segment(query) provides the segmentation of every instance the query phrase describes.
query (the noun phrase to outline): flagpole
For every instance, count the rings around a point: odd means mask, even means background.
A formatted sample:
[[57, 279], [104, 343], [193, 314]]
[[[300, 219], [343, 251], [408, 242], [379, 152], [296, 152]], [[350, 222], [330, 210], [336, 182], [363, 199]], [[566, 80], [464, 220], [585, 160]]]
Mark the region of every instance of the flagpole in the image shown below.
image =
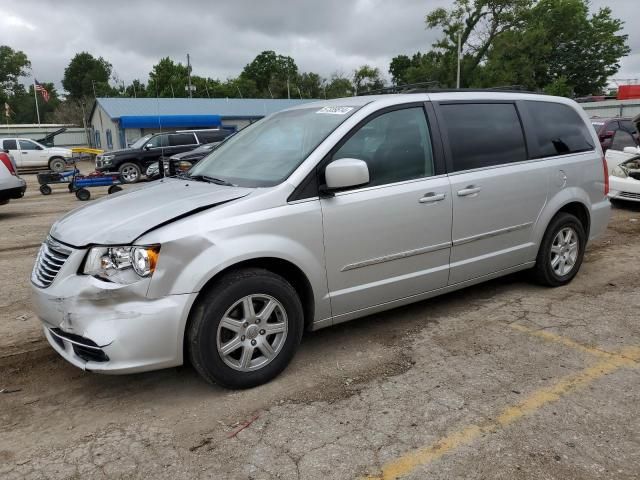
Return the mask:
[[41, 123], [40, 120], [39, 108], [37, 94], [36, 83], [35, 76], [34, 78], [34, 85], [33, 83], [34, 89], [34, 95], [36, 108], [38, 124], [40, 126]]

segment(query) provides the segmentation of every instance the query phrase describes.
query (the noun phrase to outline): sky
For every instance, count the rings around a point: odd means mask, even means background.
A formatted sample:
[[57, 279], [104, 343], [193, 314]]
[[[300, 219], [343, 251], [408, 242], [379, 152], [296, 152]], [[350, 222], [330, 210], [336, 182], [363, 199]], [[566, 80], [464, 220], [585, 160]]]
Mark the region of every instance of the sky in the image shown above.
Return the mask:
[[[103, 1], [71, 0], [1, 0], [0, 5], [0, 43], [25, 52], [31, 61], [34, 76], [41, 82], [54, 82], [59, 89], [65, 67], [77, 52], [86, 51], [109, 60], [117, 77], [128, 83], [137, 78], [145, 82], [153, 65], [166, 56], [186, 64], [186, 53], [191, 54], [194, 75], [223, 79], [236, 76], [263, 49], [294, 57], [300, 71], [313, 71], [327, 77], [336, 72], [349, 75], [362, 64], [377, 66], [388, 80], [388, 64], [395, 55], [426, 51], [440, 35], [438, 31], [425, 29], [425, 13], [439, 6], [449, 7], [453, 0], [231, 0], [220, 1], [202, 0], [115, 0]], [[622, 68], [615, 78], [640, 78], [640, 27], [633, 28], [632, 18], [638, 18], [638, 0], [591, 0], [592, 10], [608, 5], [617, 17], [627, 21], [625, 28], [633, 54], [622, 60]]]

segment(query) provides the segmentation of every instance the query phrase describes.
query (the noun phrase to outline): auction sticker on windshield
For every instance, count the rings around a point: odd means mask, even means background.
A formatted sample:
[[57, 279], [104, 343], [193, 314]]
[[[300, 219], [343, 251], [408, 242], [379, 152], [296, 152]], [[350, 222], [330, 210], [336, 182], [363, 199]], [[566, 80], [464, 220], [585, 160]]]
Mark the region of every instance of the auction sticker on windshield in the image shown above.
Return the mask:
[[342, 115], [346, 114], [351, 111], [355, 107], [333, 107], [328, 106], [324, 107], [315, 113], [326, 114], [331, 114]]

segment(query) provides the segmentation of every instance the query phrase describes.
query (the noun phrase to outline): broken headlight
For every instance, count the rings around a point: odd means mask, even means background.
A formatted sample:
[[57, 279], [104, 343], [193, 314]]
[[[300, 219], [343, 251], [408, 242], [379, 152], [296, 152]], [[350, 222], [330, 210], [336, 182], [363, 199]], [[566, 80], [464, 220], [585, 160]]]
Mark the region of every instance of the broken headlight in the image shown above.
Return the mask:
[[617, 167], [614, 167], [611, 173], [611, 175], [616, 177], [623, 178], [627, 178], [627, 173], [623, 167], [619, 166], [615, 166]]
[[152, 276], [157, 264], [160, 247], [158, 244], [149, 246], [128, 246], [94, 247], [88, 252], [82, 273], [118, 283], [130, 284], [143, 278]]

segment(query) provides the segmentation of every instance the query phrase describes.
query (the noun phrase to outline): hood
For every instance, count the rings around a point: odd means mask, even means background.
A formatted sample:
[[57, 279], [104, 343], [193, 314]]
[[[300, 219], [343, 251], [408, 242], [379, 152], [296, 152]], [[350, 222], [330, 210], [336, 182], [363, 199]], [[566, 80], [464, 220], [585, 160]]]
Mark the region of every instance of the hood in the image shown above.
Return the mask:
[[106, 151], [103, 153], [98, 156], [113, 155], [119, 155], [129, 153], [134, 149], [128, 148], [125, 149], [121, 149], [117, 150]]
[[68, 156], [72, 156], [72, 150], [67, 148], [59, 147], [49, 147], [48, 149], [48, 153], [51, 154], [60, 154]]
[[72, 246], [80, 247], [95, 244], [114, 245], [131, 243], [143, 234], [177, 219], [248, 195], [254, 189], [222, 186], [208, 183], [175, 179], [165, 179], [146, 184], [138, 188], [107, 196], [72, 211], [65, 215], [52, 226], [50, 233], [55, 239]]
[[173, 155], [169, 158], [172, 160], [189, 160], [200, 159], [212, 152], [211, 151], [207, 152], [200, 152], [186, 151], [188, 152], [184, 152], [177, 154]]

